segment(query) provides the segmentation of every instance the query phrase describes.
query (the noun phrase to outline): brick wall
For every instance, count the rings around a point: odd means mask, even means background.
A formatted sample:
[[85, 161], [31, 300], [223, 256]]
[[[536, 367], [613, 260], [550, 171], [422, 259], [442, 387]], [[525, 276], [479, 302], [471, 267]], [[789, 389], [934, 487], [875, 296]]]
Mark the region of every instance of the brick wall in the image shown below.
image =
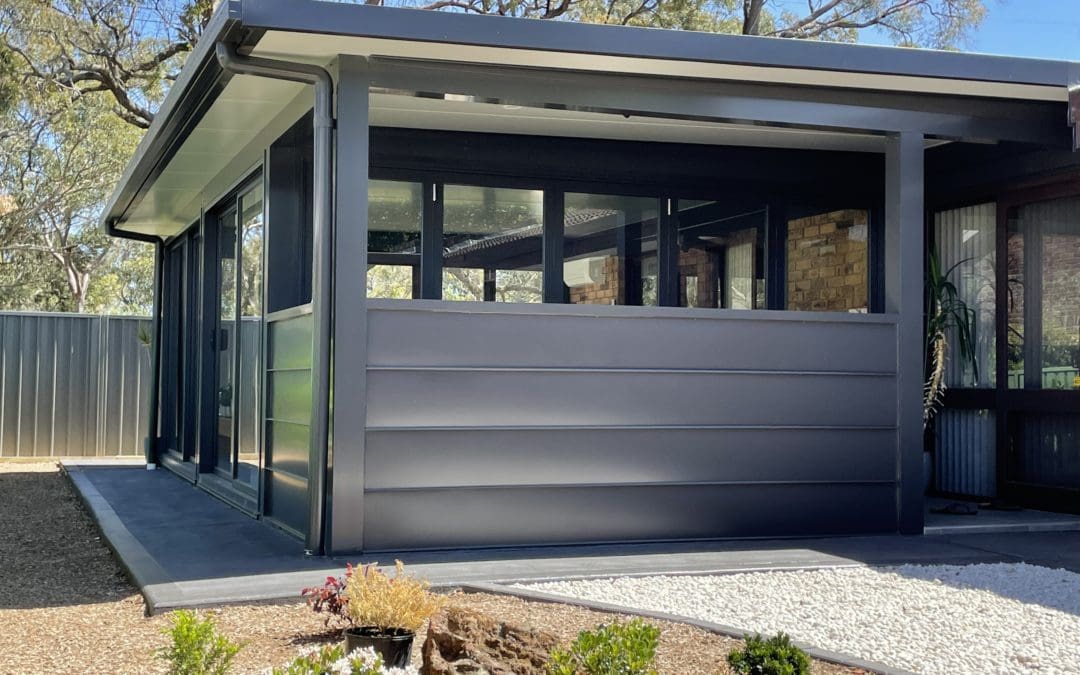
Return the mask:
[[833, 311], [868, 311], [868, 279], [867, 212], [858, 210], [843, 210], [794, 220], [788, 222], [787, 297], [787, 308], [794, 310]]
[[625, 304], [626, 300], [624, 284], [621, 279], [621, 268], [619, 256], [606, 256], [603, 262], [602, 278], [594, 283], [575, 286], [569, 288], [569, 300], [571, 304]]

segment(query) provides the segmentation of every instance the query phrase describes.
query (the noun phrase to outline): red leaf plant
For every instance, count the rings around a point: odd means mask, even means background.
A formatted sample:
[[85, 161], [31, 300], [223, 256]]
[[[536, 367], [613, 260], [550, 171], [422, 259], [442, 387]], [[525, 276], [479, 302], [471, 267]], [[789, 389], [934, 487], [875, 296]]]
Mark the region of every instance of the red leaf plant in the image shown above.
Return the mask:
[[349, 580], [355, 571], [351, 564], [347, 564], [344, 576], [338, 577], [328, 576], [322, 586], [303, 588], [300, 595], [305, 598], [308, 605], [317, 613], [328, 613], [324, 624], [328, 626], [335, 617], [352, 625], [352, 620], [347, 610], [348, 598], [345, 591]]

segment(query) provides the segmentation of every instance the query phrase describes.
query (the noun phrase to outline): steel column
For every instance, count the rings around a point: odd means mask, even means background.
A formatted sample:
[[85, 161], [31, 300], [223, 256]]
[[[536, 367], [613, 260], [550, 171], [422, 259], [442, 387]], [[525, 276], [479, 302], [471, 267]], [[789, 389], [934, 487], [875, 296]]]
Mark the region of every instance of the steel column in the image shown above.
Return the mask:
[[922, 534], [924, 516], [922, 402], [924, 368], [923, 356], [924, 180], [924, 144], [922, 133], [906, 131], [887, 136], [886, 154], [885, 255], [885, 311], [898, 315], [897, 383], [898, 483], [898, 530], [904, 534]]
[[361, 550], [363, 543], [363, 510], [366, 409], [367, 329], [367, 308], [366, 285], [368, 223], [369, 137], [369, 93], [366, 58], [342, 55], [338, 62], [337, 132], [335, 157], [337, 182], [341, 189], [335, 190], [335, 207], [338, 223], [334, 245], [334, 287], [341, 291], [334, 293], [333, 409], [342, 413], [332, 415], [330, 482], [326, 553], [335, 554]]

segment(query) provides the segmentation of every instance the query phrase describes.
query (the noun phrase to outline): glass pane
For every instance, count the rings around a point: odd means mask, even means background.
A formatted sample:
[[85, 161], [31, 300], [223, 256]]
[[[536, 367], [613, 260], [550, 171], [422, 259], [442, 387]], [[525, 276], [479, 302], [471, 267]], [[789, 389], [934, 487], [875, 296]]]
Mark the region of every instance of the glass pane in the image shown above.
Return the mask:
[[217, 344], [217, 423], [216, 468], [231, 473], [234, 408], [235, 396], [233, 378], [234, 373], [233, 359], [237, 341], [235, 311], [237, 299], [236, 285], [237, 215], [235, 209], [231, 209], [221, 216], [219, 234], [219, 330]]
[[679, 306], [709, 308], [758, 309], [765, 307], [764, 211], [733, 214], [716, 201], [678, 200], [678, 268], [680, 279]]
[[942, 409], [934, 419], [935, 451], [934, 456], [934, 487], [938, 492], [976, 497], [997, 497], [997, 483], [996, 414], [991, 410], [976, 410]]
[[1031, 204], [1019, 208], [1009, 223], [1008, 242], [1009, 315], [1009, 387], [1035, 389], [1080, 389], [1080, 254], [1080, 198], [1069, 198]]
[[442, 295], [447, 300], [519, 302], [542, 302], [542, 259], [543, 191], [447, 185], [444, 192], [443, 282]]
[[238, 428], [236, 477], [239, 482], [254, 490], [258, 487], [260, 440], [260, 404], [261, 392], [260, 377], [262, 365], [261, 342], [263, 307], [263, 247], [264, 241], [263, 192], [261, 183], [241, 197], [241, 231], [240, 320], [238, 338], [239, 378], [237, 389], [237, 404]]
[[564, 225], [564, 254], [563, 277], [568, 302], [576, 304], [655, 305], [657, 300], [656, 268], [658, 199], [652, 198], [566, 193], [565, 198]]
[[1010, 448], [1011, 478], [1017, 482], [1056, 487], [1075, 488], [1080, 482], [1080, 415], [1051, 413], [1043, 414], [1030, 413], [1013, 415], [1010, 419]]
[[410, 265], [399, 265], [369, 264], [367, 276], [367, 293], [370, 298], [410, 299], [414, 297], [414, 272], [418, 270], [418, 266]]
[[420, 242], [423, 205], [423, 186], [419, 183], [374, 180], [369, 182], [369, 217], [367, 297], [405, 299], [413, 298], [414, 288], [413, 280], [420, 263]]
[[979, 378], [967, 360], [961, 358], [958, 352], [955, 328], [945, 338], [950, 351], [946, 364], [945, 383], [951, 387], [968, 387], [993, 388], [996, 382], [995, 353], [996, 252], [995, 243], [996, 221], [996, 204], [990, 203], [935, 213], [935, 245], [941, 271], [949, 273], [948, 279], [957, 289], [960, 299], [975, 313], [973, 340]]
[[864, 313], [868, 311], [868, 215], [866, 211], [849, 209], [820, 214], [789, 221], [787, 247], [787, 310], [836, 311]]

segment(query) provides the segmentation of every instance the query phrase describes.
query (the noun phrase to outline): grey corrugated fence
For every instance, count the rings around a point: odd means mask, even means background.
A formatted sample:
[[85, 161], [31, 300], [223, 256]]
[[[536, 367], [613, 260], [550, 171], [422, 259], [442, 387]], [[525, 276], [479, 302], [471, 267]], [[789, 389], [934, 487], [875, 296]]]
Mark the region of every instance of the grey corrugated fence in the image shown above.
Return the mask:
[[117, 456], [141, 456], [147, 425], [147, 403], [151, 376], [150, 349], [139, 339], [140, 327], [149, 334], [150, 322], [147, 318], [50, 313], [0, 312], [0, 457]]

